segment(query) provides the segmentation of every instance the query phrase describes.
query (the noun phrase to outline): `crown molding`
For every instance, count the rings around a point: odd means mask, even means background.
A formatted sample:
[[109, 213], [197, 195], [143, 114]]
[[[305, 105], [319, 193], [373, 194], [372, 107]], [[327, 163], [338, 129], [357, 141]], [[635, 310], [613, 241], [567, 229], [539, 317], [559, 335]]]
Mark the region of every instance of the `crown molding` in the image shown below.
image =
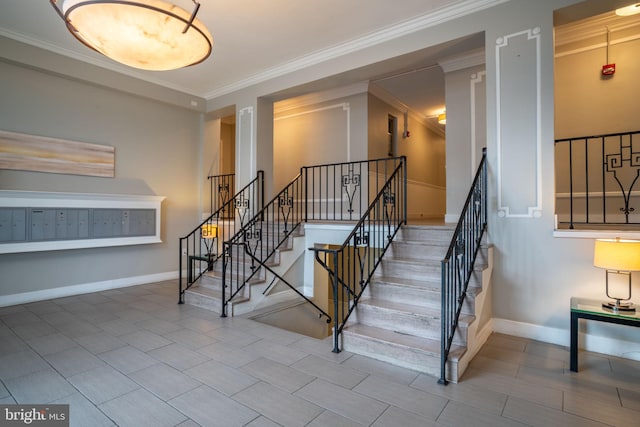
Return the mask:
[[285, 99], [281, 101], [274, 103], [274, 114], [280, 114], [286, 111], [318, 104], [367, 92], [369, 86], [367, 82], [361, 82], [350, 85], [336, 88], [320, 92], [316, 92], [292, 98]]
[[203, 97], [208, 100], [234, 92], [256, 84], [316, 65], [331, 59], [352, 53], [370, 47], [422, 30], [486, 9], [505, 3], [511, 0], [466, 0], [438, 10], [424, 14], [374, 33], [356, 39], [331, 48], [318, 51], [259, 73], [247, 78], [205, 93]]
[[458, 56], [446, 58], [438, 62], [438, 63], [445, 73], [461, 70], [476, 66], [485, 65], [485, 51], [483, 47]]
[[563, 46], [596, 37], [606, 35], [607, 29], [612, 33], [627, 30], [636, 27], [640, 27], [640, 15], [628, 17], [620, 17], [611, 12], [611, 13], [590, 18], [574, 23], [566, 24], [555, 27], [555, 42], [556, 46]]

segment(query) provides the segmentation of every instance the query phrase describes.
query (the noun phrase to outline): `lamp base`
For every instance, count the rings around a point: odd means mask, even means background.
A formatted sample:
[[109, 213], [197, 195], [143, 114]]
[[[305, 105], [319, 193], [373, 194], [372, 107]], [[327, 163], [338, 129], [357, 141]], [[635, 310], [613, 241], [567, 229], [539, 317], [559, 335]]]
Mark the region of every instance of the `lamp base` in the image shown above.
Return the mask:
[[623, 301], [617, 300], [618, 301], [603, 302], [601, 307], [610, 309], [614, 311], [635, 312], [637, 307], [631, 302], [627, 301]]

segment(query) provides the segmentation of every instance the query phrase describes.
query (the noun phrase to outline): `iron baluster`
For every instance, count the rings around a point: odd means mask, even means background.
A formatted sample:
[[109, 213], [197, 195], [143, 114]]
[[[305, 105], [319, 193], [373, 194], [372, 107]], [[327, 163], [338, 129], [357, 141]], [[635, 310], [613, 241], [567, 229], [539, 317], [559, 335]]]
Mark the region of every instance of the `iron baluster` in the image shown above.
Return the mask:
[[389, 190], [391, 189], [386, 189], [383, 194], [384, 210], [385, 217], [388, 227], [387, 238], [390, 239], [392, 238], [391, 229], [391, 222], [393, 218], [395, 205], [396, 195]]
[[289, 217], [293, 207], [293, 197], [288, 195], [288, 189], [286, 189], [284, 193], [278, 199], [279, 211], [283, 219], [284, 225], [284, 229], [283, 233], [288, 235], [288, 225]]
[[250, 204], [250, 200], [245, 198], [244, 194], [241, 194], [239, 198], [235, 202], [235, 209], [237, 212], [238, 217], [242, 228], [244, 228], [244, 222], [249, 211]]
[[342, 176], [342, 185], [348, 199], [349, 207], [347, 211], [351, 214], [354, 212], [353, 205], [354, 197], [357, 189], [360, 185], [361, 181], [361, 174], [354, 174], [353, 164], [349, 164], [348, 174]]

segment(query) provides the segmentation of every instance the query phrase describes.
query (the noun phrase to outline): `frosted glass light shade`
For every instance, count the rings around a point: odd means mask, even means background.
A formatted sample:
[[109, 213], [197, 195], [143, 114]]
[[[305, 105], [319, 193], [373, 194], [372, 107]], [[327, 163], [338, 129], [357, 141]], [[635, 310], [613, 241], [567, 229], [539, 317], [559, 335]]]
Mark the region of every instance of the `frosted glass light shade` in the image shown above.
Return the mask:
[[439, 114], [437, 118], [439, 124], [446, 124], [446, 113], [441, 113], [443, 114]]
[[640, 3], [636, 3], [622, 8], [616, 9], [616, 15], [621, 16], [629, 16], [634, 15], [640, 13]]
[[640, 241], [633, 240], [611, 239], [599, 239], [595, 241], [594, 256], [594, 266], [609, 270], [622, 271], [640, 271]]
[[202, 62], [210, 55], [213, 43], [211, 35], [204, 25], [195, 17], [190, 25], [192, 14], [179, 7], [160, 0], [111, 1], [107, 0], [51, 0], [54, 5], [61, 4], [60, 12], [70, 32], [80, 41], [89, 47], [116, 61], [132, 67], [148, 70], [168, 70], [181, 68]]

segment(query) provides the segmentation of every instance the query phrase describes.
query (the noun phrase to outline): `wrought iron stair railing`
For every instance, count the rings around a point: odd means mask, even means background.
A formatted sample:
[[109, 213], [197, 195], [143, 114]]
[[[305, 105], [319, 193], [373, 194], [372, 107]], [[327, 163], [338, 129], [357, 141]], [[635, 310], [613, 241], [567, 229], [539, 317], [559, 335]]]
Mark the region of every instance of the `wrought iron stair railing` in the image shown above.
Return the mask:
[[[213, 192], [216, 188], [220, 194], [211, 197], [223, 202], [212, 214], [189, 233], [179, 239], [180, 260], [179, 265], [179, 303], [183, 305], [185, 292], [207, 271], [212, 270], [215, 263], [222, 255], [222, 242], [237, 234], [238, 230], [264, 206], [264, 171], [258, 171], [256, 178], [231, 197], [228, 196], [230, 186], [233, 181], [228, 174], [219, 179], [215, 177], [209, 177], [212, 183], [216, 179], [216, 186], [210, 186]], [[183, 270], [186, 262], [186, 272]]]
[[291, 289], [316, 308], [320, 317], [324, 317], [331, 321], [331, 316], [319, 307], [309, 298], [301, 293], [296, 285], [292, 284], [275, 271], [273, 267], [277, 262], [278, 252], [291, 242], [291, 237], [302, 233], [301, 223], [309, 221], [354, 221], [359, 220], [369, 204], [369, 200], [378, 193], [384, 180], [397, 164], [405, 161], [398, 158], [383, 159], [302, 167], [300, 173], [252, 218], [248, 220], [234, 236], [224, 242], [222, 317], [227, 316], [229, 303], [243, 296], [249, 284], [265, 277], [267, 271], [281, 283]]
[[406, 224], [407, 182], [406, 157], [398, 158], [394, 170], [377, 192], [371, 203], [342, 245], [333, 248], [327, 245], [317, 246], [309, 249], [314, 250], [316, 261], [328, 272], [331, 283], [334, 316], [333, 325], [333, 352], [340, 353], [339, 337], [385, 253], [402, 224]]
[[446, 369], [449, 356], [470, 281], [472, 277], [477, 256], [482, 244], [482, 239], [487, 226], [487, 180], [486, 149], [483, 149], [483, 155], [466, 200], [445, 257], [441, 263], [442, 274], [441, 289], [441, 375], [438, 382], [445, 385], [448, 383]]
[[[224, 207], [233, 195], [233, 191], [235, 191], [235, 174], [224, 174], [218, 175], [208, 176], [210, 188], [210, 208], [209, 212], [213, 213]], [[225, 214], [231, 214], [233, 210], [229, 209]]]
[[636, 229], [640, 223], [640, 194], [636, 188], [640, 175], [640, 131], [627, 132], [569, 138], [555, 140], [556, 182], [556, 215], [558, 219], [558, 228], [596, 228], [600, 229], [615, 226], [617, 230], [622, 226]]

